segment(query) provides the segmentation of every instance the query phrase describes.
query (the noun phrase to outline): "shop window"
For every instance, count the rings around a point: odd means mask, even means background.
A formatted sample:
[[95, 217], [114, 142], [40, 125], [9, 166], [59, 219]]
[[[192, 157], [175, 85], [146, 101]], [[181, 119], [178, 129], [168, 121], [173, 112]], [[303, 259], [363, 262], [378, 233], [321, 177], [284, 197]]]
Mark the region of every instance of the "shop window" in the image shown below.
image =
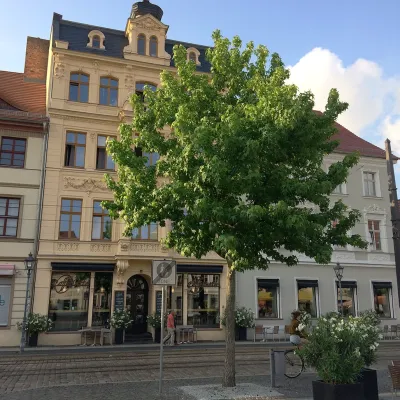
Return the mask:
[[0, 327], [8, 327], [10, 324], [10, 314], [12, 306], [12, 300], [11, 296], [12, 286], [12, 278], [8, 277], [0, 276]]
[[92, 230], [92, 240], [111, 240], [112, 236], [112, 221], [110, 217], [107, 209], [102, 208], [101, 201], [94, 201], [93, 211]]
[[378, 314], [381, 318], [392, 318], [392, 282], [373, 282], [374, 309]]
[[373, 172], [368, 172], [364, 171], [363, 173], [364, 185], [364, 196], [375, 197], [377, 196], [376, 180], [376, 176], [377, 174]]
[[309, 314], [314, 318], [318, 318], [318, 301], [317, 303], [318, 295], [318, 280], [297, 280], [298, 300], [298, 309], [301, 311], [305, 311]]
[[[343, 314], [345, 317], [352, 316], [356, 317], [356, 301], [357, 283], [349, 281], [342, 281], [341, 284], [342, 291], [343, 309]], [[337, 311], [340, 312], [342, 307], [340, 291], [339, 284], [340, 283], [336, 282], [337, 290]]]
[[150, 39], [150, 56], [153, 57], [157, 57], [158, 55], [158, 42], [157, 37], [153, 36]]
[[97, 140], [97, 148], [96, 165], [96, 169], [109, 170], [115, 170], [115, 165], [113, 160], [111, 156], [107, 154], [106, 144], [107, 138], [106, 136], [102, 136], [98, 135]]
[[139, 240], [158, 240], [158, 225], [156, 222], [152, 222], [154, 223], [146, 224], [139, 228], [134, 228], [132, 231], [132, 239]]
[[187, 277], [187, 305], [187, 324], [197, 327], [210, 328], [216, 328], [220, 326], [220, 275], [208, 274], [188, 274]]
[[152, 152], [143, 152], [141, 148], [135, 148], [135, 152], [136, 156], [141, 157], [146, 157], [147, 159], [145, 165], [147, 166], [151, 166], [156, 164], [160, 158], [158, 153], [156, 152], [150, 153]]
[[78, 199], [61, 199], [61, 210], [60, 219], [59, 238], [62, 239], [74, 239], [79, 240], [80, 236], [81, 215], [82, 211], [82, 200]]
[[89, 76], [85, 74], [79, 73], [71, 73], [70, 77], [69, 92], [69, 100], [79, 102], [88, 102], [89, 86]]
[[146, 37], [144, 34], [140, 34], [139, 36], [138, 34], [137, 45], [137, 53], [140, 55], [146, 55]]
[[258, 318], [279, 318], [279, 279], [257, 279], [257, 289], [258, 311]]
[[26, 148], [26, 139], [20, 139], [9, 137], [2, 137], [1, 141], [0, 156], [0, 166], [9, 167], [23, 168], [24, 167]]
[[171, 310], [175, 311], [175, 325], [183, 325], [183, 274], [177, 274], [177, 286], [169, 286], [167, 292], [167, 310], [168, 314]]
[[381, 237], [380, 230], [380, 221], [378, 220], [368, 220], [368, 229], [370, 237], [370, 245], [372, 249], [372, 250], [381, 251], [382, 249]]
[[101, 77], [100, 80], [100, 97], [99, 102], [101, 105], [116, 106], [118, 105], [118, 80], [110, 77]]
[[0, 197], [0, 237], [16, 237], [17, 235], [20, 204], [20, 198], [14, 198]]
[[65, 160], [64, 165], [68, 167], [84, 168], [85, 164], [85, 156], [86, 138], [86, 134], [82, 133], [67, 132], [66, 139]]
[[92, 326], [97, 326], [108, 327], [110, 318], [111, 308], [112, 294], [112, 290], [113, 272], [96, 272], [95, 275], [94, 286], [93, 305]]
[[52, 331], [77, 331], [88, 325], [88, 313], [90, 286], [90, 273], [86, 272], [77, 273], [69, 272], [52, 272], [49, 306], [49, 317], [53, 322], [53, 326]]

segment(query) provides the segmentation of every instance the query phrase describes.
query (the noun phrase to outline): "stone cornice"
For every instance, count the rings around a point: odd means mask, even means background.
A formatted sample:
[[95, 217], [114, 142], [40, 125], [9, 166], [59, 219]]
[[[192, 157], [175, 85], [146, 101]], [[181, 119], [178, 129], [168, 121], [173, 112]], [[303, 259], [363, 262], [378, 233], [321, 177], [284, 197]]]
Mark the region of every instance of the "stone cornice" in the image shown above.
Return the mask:
[[9, 135], [14, 137], [25, 138], [33, 137], [36, 138], [43, 138], [44, 134], [43, 132], [22, 131], [19, 130], [0, 128], [0, 132], [2, 136], [7, 136]]

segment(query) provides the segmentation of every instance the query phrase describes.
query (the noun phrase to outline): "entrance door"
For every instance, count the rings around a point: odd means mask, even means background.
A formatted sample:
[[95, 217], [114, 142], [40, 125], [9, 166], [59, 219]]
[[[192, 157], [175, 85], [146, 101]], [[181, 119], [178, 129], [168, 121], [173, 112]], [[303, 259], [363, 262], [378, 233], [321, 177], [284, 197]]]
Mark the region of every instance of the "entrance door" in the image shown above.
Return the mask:
[[127, 308], [130, 312], [131, 318], [133, 321], [131, 326], [128, 330], [129, 333], [136, 334], [141, 334], [147, 332], [148, 299], [148, 292], [149, 290], [148, 285], [144, 277], [139, 275], [134, 275], [128, 280], [127, 285], [127, 297], [126, 302]]

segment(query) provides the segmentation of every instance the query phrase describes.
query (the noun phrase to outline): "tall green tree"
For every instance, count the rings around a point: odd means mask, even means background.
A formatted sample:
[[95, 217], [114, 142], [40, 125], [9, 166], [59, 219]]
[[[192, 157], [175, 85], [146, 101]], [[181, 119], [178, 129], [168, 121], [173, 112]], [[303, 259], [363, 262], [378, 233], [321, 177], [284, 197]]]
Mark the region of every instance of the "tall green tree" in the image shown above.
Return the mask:
[[[161, 72], [161, 87], [157, 91], [145, 90], [145, 101], [136, 95], [132, 96], [133, 122], [120, 124], [120, 140], [109, 142], [108, 149], [118, 167], [118, 179], [107, 178], [108, 186], [113, 191], [115, 200], [106, 204], [112, 217], [126, 222], [126, 235], [130, 236], [132, 229], [154, 221], [164, 227], [166, 219], [173, 221], [173, 229], [166, 238], [165, 244], [186, 256], [200, 258], [213, 250], [227, 263], [226, 320], [226, 353], [223, 386], [235, 386], [235, 273], [252, 269], [266, 269], [272, 260], [292, 266], [298, 263], [297, 253], [303, 253], [322, 265], [331, 262], [332, 245], [366, 246], [357, 234], [350, 237], [347, 233], [360, 217], [357, 211], [348, 209], [340, 200], [332, 204], [329, 196], [336, 186], [345, 181], [351, 168], [357, 163], [357, 155], [348, 155], [325, 171], [322, 164], [324, 156], [333, 152], [339, 143], [331, 140], [335, 132], [334, 121], [348, 106], [340, 101], [337, 90], [331, 90], [323, 113], [314, 113], [314, 98], [311, 92], [300, 93], [296, 86], [287, 83], [289, 73], [277, 53], [270, 56], [266, 46], [255, 47], [251, 41], [244, 49], [240, 38], [236, 37], [230, 42], [217, 31], [213, 33], [214, 47], [206, 53], [212, 67], [210, 75], [198, 74], [194, 63], [188, 60], [184, 46], [174, 46], [175, 72]], [[160, 161], [148, 167], [148, 159], [132, 148], [140, 148], [143, 152], [160, 154]], [[340, 222], [334, 226], [330, 223], [335, 220]]]

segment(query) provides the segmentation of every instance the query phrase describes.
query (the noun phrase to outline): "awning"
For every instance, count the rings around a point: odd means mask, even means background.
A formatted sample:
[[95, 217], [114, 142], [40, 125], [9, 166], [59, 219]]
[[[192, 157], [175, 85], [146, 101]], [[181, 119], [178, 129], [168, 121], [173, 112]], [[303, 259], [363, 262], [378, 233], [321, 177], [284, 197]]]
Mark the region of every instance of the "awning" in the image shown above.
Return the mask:
[[[344, 288], [357, 288], [357, 282], [355, 281], [342, 281], [341, 283], [341, 287]], [[339, 283], [340, 282], [336, 281], [337, 287], [339, 287]]]
[[1, 276], [10, 275], [14, 275], [15, 267], [15, 265], [11, 264], [0, 264], [0, 274]]
[[221, 265], [198, 264], [197, 264], [177, 264], [177, 273], [183, 273], [212, 274], [221, 274], [223, 271], [223, 266]]
[[318, 287], [318, 280], [308, 280], [298, 279], [297, 281], [298, 287], [299, 289], [313, 287]]
[[52, 262], [51, 264], [53, 271], [69, 271], [90, 272], [94, 271], [95, 272], [113, 272], [115, 268], [115, 264], [111, 263], [103, 264], [105, 263], [82, 263], [60, 262]]
[[259, 279], [257, 280], [258, 284], [258, 287], [267, 289], [272, 288], [279, 287], [279, 279]]
[[377, 289], [391, 289], [392, 287], [392, 283], [390, 282], [371, 282], [373, 283], [373, 287]]

